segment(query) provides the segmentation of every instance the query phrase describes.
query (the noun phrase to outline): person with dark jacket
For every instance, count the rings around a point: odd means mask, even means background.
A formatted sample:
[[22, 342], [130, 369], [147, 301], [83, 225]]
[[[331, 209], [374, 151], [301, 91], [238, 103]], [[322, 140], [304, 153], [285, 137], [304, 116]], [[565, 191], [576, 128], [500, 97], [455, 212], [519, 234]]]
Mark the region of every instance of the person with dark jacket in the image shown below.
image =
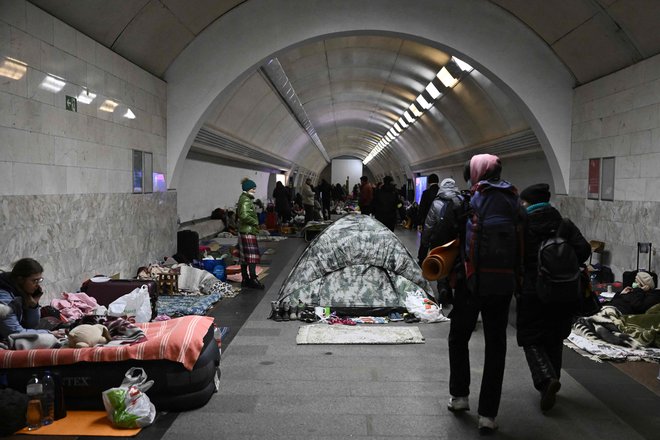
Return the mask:
[[644, 271], [638, 271], [635, 277], [635, 281], [629, 286], [625, 287], [621, 292], [617, 293], [607, 305], [615, 307], [624, 315], [635, 314], [641, 314], [646, 313], [648, 309], [655, 305], [660, 303], [660, 291], [654, 289], [656, 288], [652, 275]]
[[322, 179], [318, 189], [321, 201], [323, 220], [330, 220], [330, 214], [333, 186], [324, 179]]
[[435, 198], [439, 190], [439, 177], [433, 173], [428, 176], [427, 181], [427, 188], [423, 191], [420, 199], [418, 212], [418, 216], [416, 224], [423, 228], [425, 223], [426, 217]]
[[[420, 267], [430, 250], [456, 239], [461, 239], [461, 232], [464, 232], [465, 217], [461, 210], [463, 206], [462, 197], [453, 179], [445, 178], [441, 183], [437, 194], [428, 212], [421, 235], [418, 256], [418, 260]], [[438, 293], [437, 302], [441, 304], [449, 304], [453, 302], [452, 288], [449, 284], [449, 277], [438, 280], [437, 287]]]
[[358, 203], [360, 210], [360, 214], [368, 215], [372, 214], [372, 210], [371, 205], [373, 199], [374, 187], [369, 181], [367, 176], [363, 176], [360, 178], [361, 182], [359, 189], [359, 198]]
[[279, 218], [280, 223], [288, 223], [291, 219], [291, 200], [289, 194], [289, 192], [282, 182], [278, 181], [274, 190], [273, 191], [272, 196], [275, 201], [275, 209]]
[[[482, 246], [489, 250], [475, 235], [477, 230], [471, 222], [480, 220], [467, 215], [466, 228], [466, 238], [460, 241], [465, 248], [465, 270], [457, 280], [452, 310], [450, 314], [450, 328], [448, 338], [450, 374], [449, 383], [450, 397], [447, 408], [453, 412], [469, 411], [469, 400], [471, 376], [469, 343], [481, 313], [485, 343], [484, 364], [478, 403], [478, 427], [481, 434], [491, 434], [499, 427], [495, 420], [500, 404], [507, 348], [507, 329], [510, 303], [514, 293], [516, 279], [515, 274], [522, 262], [508, 255], [503, 261], [510, 266], [498, 268], [495, 274], [488, 272], [489, 267], [484, 267], [469, 258], [474, 246], [478, 246], [480, 258]], [[519, 223], [524, 216], [516, 188], [508, 182], [500, 178], [502, 167], [500, 159], [492, 154], [479, 154], [472, 157], [465, 166], [464, 179], [471, 182], [470, 209], [475, 212], [474, 217], [480, 212], [489, 214], [485, 221], [497, 217], [500, 224], [508, 223], [513, 228], [513, 223]], [[488, 277], [501, 279], [502, 283], [484, 282]], [[511, 247], [502, 251], [510, 253]], [[517, 244], [513, 241], [509, 246]]]
[[524, 252], [524, 274], [521, 292], [517, 297], [517, 344], [523, 348], [530, 369], [534, 386], [541, 394], [540, 406], [542, 411], [546, 411], [554, 406], [556, 394], [560, 387], [559, 381], [562, 363], [563, 340], [570, 334], [574, 315], [577, 309], [577, 303], [552, 306], [541, 301], [537, 294], [538, 253], [541, 243], [548, 238], [555, 236], [559, 227], [560, 235], [572, 246], [580, 264], [588, 259], [591, 251], [590, 245], [584, 238], [578, 228], [569, 219], [563, 219], [559, 211], [549, 203], [550, 196], [549, 185], [540, 183], [528, 187], [519, 195], [527, 213], [527, 218], [525, 223]]
[[382, 187], [376, 190], [372, 201], [372, 208], [375, 218], [382, 223], [392, 231], [394, 231], [397, 222], [398, 194], [396, 190], [396, 186], [393, 183], [393, 178], [390, 176], [384, 176]]
[[[452, 210], [447, 210], [448, 207], [452, 208], [461, 203], [459, 196], [460, 192], [457, 188], [454, 180], [450, 178], [445, 178], [442, 182], [435, 197], [432, 201], [425, 218], [421, 235], [418, 253], [418, 262], [420, 266], [427, 255], [429, 250], [437, 246], [447, 243], [456, 237], [457, 231], [449, 230], [443, 227], [442, 223], [446, 216], [454, 214]], [[452, 239], [446, 239], [451, 235]]]
[[6, 340], [10, 334], [21, 333], [51, 333], [45, 329], [39, 329], [40, 317], [40, 307], [39, 300], [43, 294], [41, 286], [42, 281], [43, 267], [35, 260], [31, 258], [23, 258], [14, 263], [11, 272], [0, 273], [0, 340]]

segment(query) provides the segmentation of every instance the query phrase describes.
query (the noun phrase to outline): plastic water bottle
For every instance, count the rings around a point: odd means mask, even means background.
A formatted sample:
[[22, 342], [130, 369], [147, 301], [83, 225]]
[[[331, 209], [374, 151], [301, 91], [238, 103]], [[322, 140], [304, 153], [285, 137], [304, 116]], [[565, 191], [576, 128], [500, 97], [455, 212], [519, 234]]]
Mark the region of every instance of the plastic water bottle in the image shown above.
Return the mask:
[[42, 404], [42, 425], [48, 425], [53, 423], [54, 419], [55, 390], [55, 384], [53, 376], [51, 374], [50, 370], [46, 370], [42, 378], [42, 386], [43, 391]]
[[42, 407], [41, 403], [43, 394], [43, 385], [35, 373], [29, 380], [26, 387], [26, 393], [29, 399], [27, 410], [26, 419], [28, 430], [35, 430], [40, 428], [42, 424]]

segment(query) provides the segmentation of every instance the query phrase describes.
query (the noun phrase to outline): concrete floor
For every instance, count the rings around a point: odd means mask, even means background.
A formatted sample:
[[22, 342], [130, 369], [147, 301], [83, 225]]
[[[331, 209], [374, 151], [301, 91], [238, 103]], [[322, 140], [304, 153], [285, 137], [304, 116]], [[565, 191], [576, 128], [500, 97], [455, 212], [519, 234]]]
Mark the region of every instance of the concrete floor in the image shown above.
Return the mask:
[[[296, 439], [351, 438], [449, 439], [477, 437], [477, 400], [483, 362], [483, 335], [479, 326], [471, 340], [472, 380], [471, 411], [458, 417], [446, 409], [448, 394], [448, 323], [396, 325], [417, 325], [426, 339], [425, 344], [399, 345], [296, 345], [295, 338], [301, 321], [277, 322], [267, 319], [271, 301], [277, 298], [279, 288], [307, 243], [300, 239], [292, 238], [273, 245], [276, 249], [265, 283], [268, 289], [262, 292], [244, 291], [235, 298], [223, 299], [212, 313], [220, 325], [229, 325], [232, 331], [224, 343], [221, 365], [222, 375], [220, 390], [203, 408], [191, 412], [162, 414], [154, 425], [145, 430], [137, 437], [178, 440], [182, 438], [247, 439], [285, 438]], [[644, 373], [627, 373], [607, 363], [594, 363], [565, 347], [565, 367], [556, 406], [544, 416], [539, 409], [539, 395], [533, 388], [522, 350], [516, 345], [514, 328], [509, 326], [509, 349], [496, 437], [510, 439], [534, 439], [627, 440], [660, 438], [660, 397], [651, 390], [658, 383], [648, 376], [639, 381], [630, 377], [658, 370], [646, 368]], [[416, 254], [417, 234], [413, 231], [397, 230], [397, 234], [412, 253]]]

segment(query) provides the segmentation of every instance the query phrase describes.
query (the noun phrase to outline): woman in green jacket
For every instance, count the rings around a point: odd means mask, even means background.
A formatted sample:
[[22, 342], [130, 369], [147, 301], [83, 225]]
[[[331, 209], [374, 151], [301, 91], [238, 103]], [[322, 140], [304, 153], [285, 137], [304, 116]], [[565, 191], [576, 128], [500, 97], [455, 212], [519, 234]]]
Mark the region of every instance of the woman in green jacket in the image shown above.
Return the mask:
[[239, 240], [238, 239], [242, 279], [241, 286], [244, 287], [258, 289], [264, 289], [265, 286], [258, 280], [256, 272], [256, 266], [260, 261], [260, 257], [257, 239], [257, 235], [259, 231], [259, 223], [254, 204], [254, 200], [256, 189], [256, 183], [248, 178], [244, 178], [241, 182], [243, 192], [241, 194], [238, 201], [237, 209]]

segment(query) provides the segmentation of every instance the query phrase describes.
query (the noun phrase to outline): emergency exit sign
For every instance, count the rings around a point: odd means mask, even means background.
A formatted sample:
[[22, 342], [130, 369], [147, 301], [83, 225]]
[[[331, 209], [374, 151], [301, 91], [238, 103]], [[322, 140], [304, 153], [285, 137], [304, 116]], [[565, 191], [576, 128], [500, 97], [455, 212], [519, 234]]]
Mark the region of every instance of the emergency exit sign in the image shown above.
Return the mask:
[[66, 95], [66, 99], [65, 104], [66, 110], [77, 112], [77, 99], [74, 97]]

